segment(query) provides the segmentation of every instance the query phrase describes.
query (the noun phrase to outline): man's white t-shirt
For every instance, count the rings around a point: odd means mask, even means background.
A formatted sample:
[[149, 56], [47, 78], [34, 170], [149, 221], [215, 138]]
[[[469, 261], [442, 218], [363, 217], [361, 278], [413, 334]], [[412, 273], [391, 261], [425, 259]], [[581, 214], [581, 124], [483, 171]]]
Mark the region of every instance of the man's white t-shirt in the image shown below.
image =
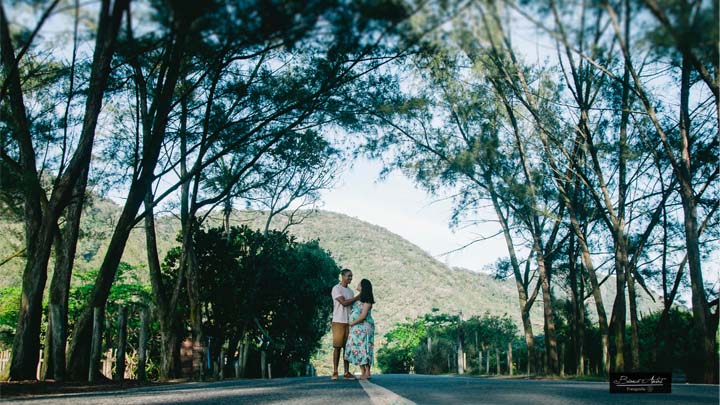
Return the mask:
[[347, 300], [354, 298], [353, 292], [350, 288], [344, 287], [340, 284], [336, 284], [338, 285], [334, 286], [331, 293], [333, 301], [333, 315], [332, 322], [337, 323], [349, 323], [349, 307], [345, 306], [338, 302], [336, 298], [342, 296]]

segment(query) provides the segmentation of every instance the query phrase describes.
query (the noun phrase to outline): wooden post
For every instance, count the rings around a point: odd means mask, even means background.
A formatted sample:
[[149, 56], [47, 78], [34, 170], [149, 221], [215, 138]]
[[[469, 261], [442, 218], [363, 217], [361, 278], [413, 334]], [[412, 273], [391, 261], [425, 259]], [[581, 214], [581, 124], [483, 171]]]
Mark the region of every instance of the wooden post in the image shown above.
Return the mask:
[[139, 339], [137, 375], [137, 379], [141, 381], [145, 381], [147, 379], [145, 370], [147, 358], [147, 351], [146, 349], [148, 337], [148, 318], [149, 316], [147, 307], [142, 307], [140, 315], [141, 319], [140, 332]]
[[125, 355], [127, 339], [127, 322], [128, 310], [126, 306], [121, 306], [118, 315], [118, 336], [116, 358], [116, 372], [114, 378], [117, 381], [121, 381], [124, 379], [125, 367]]
[[509, 374], [511, 376], [513, 376], [513, 366], [512, 347], [512, 343], [508, 341], [507, 359]]
[[90, 364], [88, 374], [88, 381], [91, 383], [95, 383], [98, 372], [98, 368], [100, 357], [102, 333], [103, 321], [103, 308], [99, 307], [93, 307], [93, 330], [91, 346]]

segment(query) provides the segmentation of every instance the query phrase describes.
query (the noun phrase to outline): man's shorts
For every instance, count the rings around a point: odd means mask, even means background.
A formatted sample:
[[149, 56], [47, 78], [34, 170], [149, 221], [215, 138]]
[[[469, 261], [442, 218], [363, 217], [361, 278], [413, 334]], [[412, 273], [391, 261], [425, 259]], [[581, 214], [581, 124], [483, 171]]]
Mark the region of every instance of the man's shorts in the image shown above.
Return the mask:
[[345, 323], [339, 323], [333, 322], [332, 325], [333, 343], [333, 347], [340, 348], [344, 348], [346, 344], [349, 334], [349, 324]]

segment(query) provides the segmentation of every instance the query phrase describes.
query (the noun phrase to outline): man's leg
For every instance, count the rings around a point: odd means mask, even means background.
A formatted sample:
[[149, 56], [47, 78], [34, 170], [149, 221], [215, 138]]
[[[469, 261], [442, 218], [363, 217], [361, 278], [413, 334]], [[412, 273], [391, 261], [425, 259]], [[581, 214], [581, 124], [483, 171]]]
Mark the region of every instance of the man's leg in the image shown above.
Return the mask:
[[341, 348], [337, 347], [333, 347], [333, 377], [337, 377], [338, 373], [338, 369], [340, 356], [340, 352]]
[[340, 351], [344, 344], [343, 342], [345, 338], [344, 327], [342, 324], [332, 323], [333, 345], [333, 373], [331, 378], [335, 381], [338, 377], [338, 368], [340, 356]]

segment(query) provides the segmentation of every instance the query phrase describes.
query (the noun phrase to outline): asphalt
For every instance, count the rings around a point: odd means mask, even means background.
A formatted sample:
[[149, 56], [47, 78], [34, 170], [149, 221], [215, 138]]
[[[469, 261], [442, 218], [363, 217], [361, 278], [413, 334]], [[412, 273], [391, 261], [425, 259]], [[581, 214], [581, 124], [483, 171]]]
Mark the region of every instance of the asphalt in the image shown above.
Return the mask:
[[453, 376], [383, 375], [373, 378], [373, 382], [417, 404], [526, 404], [537, 405], [590, 404], [647, 405], [709, 404], [718, 405], [720, 398], [718, 386], [676, 384], [672, 386], [672, 393], [668, 394], [653, 393], [649, 394], [610, 394], [608, 382], [587, 382], [510, 379], [493, 379]]
[[673, 404], [719, 404], [720, 392], [716, 386], [677, 384], [673, 385], [671, 394], [610, 394], [608, 383], [509, 379], [492, 379], [450, 376], [394, 375], [375, 375], [369, 384], [356, 381], [332, 381], [327, 377], [274, 379], [270, 380], [233, 380], [209, 383], [192, 383], [127, 389], [122, 391], [111, 391], [65, 394], [1, 400], [16, 403], [72, 405], [87, 404], [214, 404], [328, 404], [374, 405], [395, 404], [527, 404], [535, 405], [590, 404], [651, 404], [656, 405]]
[[165, 404], [206, 404], [210, 405], [233, 404], [299, 404], [328, 405], [342, 403], [363, 405], [372, 403], [358, 381], [332, 381], [327, 377], [315, 377], [313, 378], [290, 378], [267, 380], [232, 380], [208, 383], [190, 383], [157, 387], [147, 387], [116, 391], [54, 395], [33, 398], [13, 399], [7, 402], [17, 403], [67, 405], [92, 404], [106, 405]]

